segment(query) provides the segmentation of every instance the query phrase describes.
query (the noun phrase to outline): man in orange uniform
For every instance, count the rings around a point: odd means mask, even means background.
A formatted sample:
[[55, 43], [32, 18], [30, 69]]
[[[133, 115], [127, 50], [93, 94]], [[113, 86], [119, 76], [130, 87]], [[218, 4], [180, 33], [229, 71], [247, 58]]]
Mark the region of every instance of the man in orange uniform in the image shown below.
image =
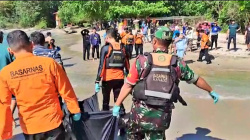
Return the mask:
[[210, 42], [209, 39], [209, 31], [206, 31], [206, 34], [204, 30], [202, 30], [201, 33], [201, 48], [199, 58], [197, 61], [202, 62], [202, 58], [205, 54], [205, 59], [207, 62], [207, 64], [211, 64], [211, 62], [210, 57], [208, 53], [209, 43]]
[[[100, 62], [97, 75], [95, 89], [95, 90], [97, 94], [100, 90], [100, 86], [99, 84], [102, 77], [102, 86], [103, 100], [103, 104], [102, 109], [105, 110], [109, 110], [110, 94], [110, 93], [113, 88], [114, 100], [115, 102], [116, 100], [119, 95], [121, 88], [124, 83], [124, 67], [127, 74], [129, 71], [129, 60], [125, 52], [125, 49], [117, 42], [115, 40], [117, 34], [115, 30], [110, 28], [107, 32], [106, 40], [109, 44], [102, 47], [101, 52]], [[126, 112], [122, 104], [121, 109], [121, 115], [122, 115]]]
[[132, 59], [133, 46], [134, 42], [134, 35], [132, 34], [132, 30], [130, 29], [128, 34], [126, 36], [126, 52], [129, 53], [129, 58]]
[[9, 33], [7, 38], [11, 51], [15, 55], [16, 60], [1, 70], [0, 75], [0, 92], [1, 90], [0, 99], [0, 139], [8, 139], [12, 137], [12, 114], [10, 109], [11, 97], [12, 93], [16, 97], [17, 105], [19, 111], [20, 125], [23, 131], [26, 140], [45, 140], [49, 139], [62, 140], [65, 138], [65, 131], [62, 124], [63, 113], [61, 109], [58, 97], [58, 92], [65, 101], [69, 110], [73, 115], [74, 121], [79, 121], [81, 117], [80, 110], [76, 96], [70, 83], [68, 78], [60, 65], [51, 58], [45, 57], [35, 56], [32, 54], [33, 46], [25, 32], [20, 30], [16, 30]]
[[139, 54], [139, 50], [141, 55], [143, 54], [143, 36], [140, 32], [140, 30], [138, 30], [136, 35], [135, 36], [135, 46], [136, 56], [140, 55]]
[[120, 35], [121, 41], [121, 45], [124, 49], [126, 42], [126, 36], [128, 33], [128, 29], [126, 28], [124, 28], [124, 30]]

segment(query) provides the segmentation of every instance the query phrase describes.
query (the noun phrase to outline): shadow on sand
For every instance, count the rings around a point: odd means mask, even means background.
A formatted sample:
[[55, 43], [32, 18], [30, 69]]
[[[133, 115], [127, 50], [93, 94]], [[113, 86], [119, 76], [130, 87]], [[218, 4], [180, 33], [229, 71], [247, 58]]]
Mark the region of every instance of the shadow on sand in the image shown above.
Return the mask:
[[185, 134], [175, 140], [224, 140], [222, 139], [210, 136], [205, 136], [207, 135], [212, 131], [206, 128], [197, 127], [196, 130], [198, 131], [194, 134], [190, 133], [191, 134]]
[[76, 63], [72, 64], [65, 64], [62, 66], [67, 67], [71, 67], [75, 65]]

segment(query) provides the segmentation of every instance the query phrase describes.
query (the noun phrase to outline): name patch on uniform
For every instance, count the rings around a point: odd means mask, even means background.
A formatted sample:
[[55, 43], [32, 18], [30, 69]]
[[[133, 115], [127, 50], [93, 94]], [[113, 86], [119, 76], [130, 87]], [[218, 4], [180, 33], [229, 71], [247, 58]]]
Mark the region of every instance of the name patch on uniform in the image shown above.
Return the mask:
[[114, 60], [122, 60], [121, 56], [114, 56]]
[[38, 66], [31, 67], [17, 70], [15, 71], [11, 71], [10, 74], [12, 79], [14, 79], [22, 77], [36, 74], [44, 72], [42, 71], [44, 70], [42, 65], [38, 65]]
[[153, 74], [153, 81], [160, 82], [167, 82], [168, 76], [169, 75], [159, 74]]

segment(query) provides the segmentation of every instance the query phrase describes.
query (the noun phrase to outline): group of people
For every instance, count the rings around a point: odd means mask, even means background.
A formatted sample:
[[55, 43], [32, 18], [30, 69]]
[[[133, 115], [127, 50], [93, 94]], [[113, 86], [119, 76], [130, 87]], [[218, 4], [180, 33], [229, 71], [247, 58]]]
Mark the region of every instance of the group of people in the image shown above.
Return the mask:
[[[126, 49], [117, 41], [117, 29], [107, 29], [105, 40], [106, 44], [102, 47], [100, 55], [100, 61], [95, 86], [96, 94], [102, 89], [103, 99], [102, 110], [109, 110], [110, 93], [113, 89], [115, 104], [113, 108], [113, 116], [122, 116], [126, 113], [122, 101], [132, 92], [133, 99], [132, 108], [130, 112], [127, 130], [128, 139], [134, 139], [139, 140], [143, 139], [152, 140], [157, 139], [161, 140], [165, 139], [165, 131], [170, 125], [172, 110], [177, 101], [182, 102], [182, 98], [180, 95], [179, 80], [194, 84], [198, 87], [207, 91], [216, 104], [219, 98], [218, 94], [210, 87], [204, 79], [194, 73], [183, 60], [173, 55], [168, 54], [168, 48], [172, 42], [172, 32], [168, 27], [161, 26], [156, 31], [152, 40], [152, 52], [139, 55], [130, 66], [129, 61], [130, 55], [126, 53]], [[32, 33], [29, 39], [26, 33], [20, 30], [11, 31], [7, 36], [7, 41], [10, 47], [0, 48], [4, 51], [4, 55], [0, 54], [1, 60], [1, 65], [5, 65], [0, 72], [0, 111], [0, 133], [1, 139], [8, 139], [12, 137], [12, 124], [13, 120], [12, 113], [10, 108], [12, 96], [15, 96], [19, 114], [20, 124], [26, 140], [33, 140], [52, 139], [61, 140], [65, 139], [65, 131], [62, 123], [63, 115], [61, 107], [61, 98], [63, 99], [73, 117], [73, 121], [78, 121], [82, 118], [76, 95], [62, 66], [50, 57], [34, 56], [34, 49], [38, 47], [48, 49], [45, 45], [45, 38], [42, 33], [38, 32]], [[3, 59], [7, 61], [2, 63]], [[12, 55], [15, 59], [13, 62]]]
[[[0, 60], [1, 69], [0, 74], [0, 111], [1, 109], [0, 118], [0, 139], [9, 139], [12, 137], [13, 125], [13, 111], [11, 107], [12, 101], [15, 98], [19, 113], [19, 121], [26, 140], [35, 140], [52, 139], [61, 140], [65, 139], [65, 131], [62, 122], [63, 114], [61, 107], [60, 98], [63, 98], [66, 103], [69, 110], [73, 115], [73, 119], [76, 121], [80, 120], [81, 115], [76, 96], [64, 69], [55, 59], [43, 56], [48, 55], [48, 46], [45, 45], [45, 36], [39, 32], [33, 32], [29, 38], [24, 31], [19, 30], [15, 30], [7, 34], [7, 41], [9, 47], [5, 46], [1, 47]], [[3, 37], [2, 32], [0, 38], [0, 43], [2, 43]], [[49, 35], [46, 40], [51, 41]], [[37, 56], [34, 54], [40, 55], [42, 56]]]

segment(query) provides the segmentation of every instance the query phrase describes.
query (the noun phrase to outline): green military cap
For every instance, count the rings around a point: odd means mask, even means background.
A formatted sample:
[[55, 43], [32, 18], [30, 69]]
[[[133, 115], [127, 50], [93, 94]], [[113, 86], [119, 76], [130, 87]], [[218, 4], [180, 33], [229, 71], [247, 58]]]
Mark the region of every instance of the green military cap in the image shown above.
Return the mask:
[[168, 40], [172, 40], [173, 32], [172, 30], [167, 27], [163, 26], [159, 26], [161, 27], [158, 27], [157, 31], [155, 33], [155, 37], [159, 39]]

